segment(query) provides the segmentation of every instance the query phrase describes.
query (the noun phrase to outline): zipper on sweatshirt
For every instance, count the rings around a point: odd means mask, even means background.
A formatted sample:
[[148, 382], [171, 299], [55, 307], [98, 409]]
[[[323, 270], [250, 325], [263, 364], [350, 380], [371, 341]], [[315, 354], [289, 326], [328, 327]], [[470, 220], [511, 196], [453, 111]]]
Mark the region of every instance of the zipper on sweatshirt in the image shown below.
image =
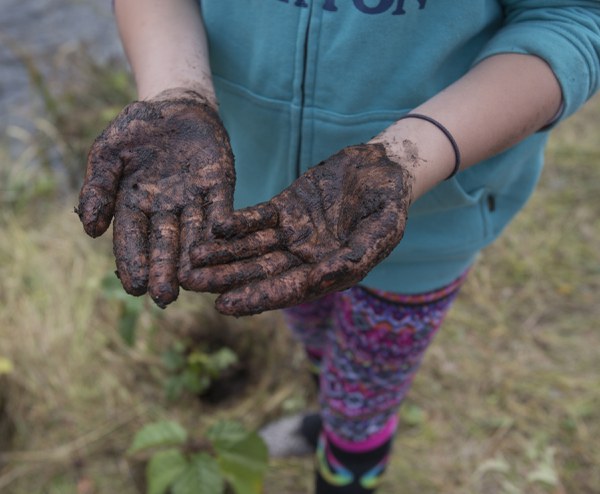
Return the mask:
[[295, 176], [299, 177], [301, 173], [301, 164], [302, 152], [304, 144], [303, 139], [303, 133], [305, 112], [306, 96], [306, 89], [309, 52], [308, 54], [313, 8], [313, 2], [309, 2], [307, 6], [308, 10], [304, 36], [304, 42], [302, 56], [302, 65], [300, 77], [301, 78], [299, 100], [299, 134], [297, 144], [297, 150]]

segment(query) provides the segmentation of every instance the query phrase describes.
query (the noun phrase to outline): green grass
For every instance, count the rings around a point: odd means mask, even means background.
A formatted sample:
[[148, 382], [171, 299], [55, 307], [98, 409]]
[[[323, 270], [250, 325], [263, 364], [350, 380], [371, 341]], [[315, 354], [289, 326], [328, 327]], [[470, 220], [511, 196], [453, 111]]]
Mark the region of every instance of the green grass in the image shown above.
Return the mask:
[[[276, 313], [234, 321], [214, 313], [211, 297], [186, 293], [166, 311], [155, 311], [147, 302], [139, 324], [137, 345], [128, 348], [118, 336], [119, 304], [102, 293], [102, 279], [114, 269], [109, 235], [96, 241], [86, 237], [73, 210], [76, 193], [59, 194], [55, 179], [46, 172], [32, 173], [27, 162], [39, 149], [17, 158], [0, 155], [0, 230], [0, 361], [10, 361], [14, 370], [0, 377], [0, 432], [15, 427], [15, 434], [0, 441], [0, 492], [8, 494], [134, 494], [136, 470], [123, 455], [139, 426], [163, 416], [180, 421], [197, 435], [218, 418], [237, 418], [252, 426], [315, 402], [301, 351], [292, 341]], [[599, 349], [600, 235], [600, 102], [598, 98], [553, 133], [541, 184], [530, 203], [497, 243], [484, 252], [424, 362], [402, 412], [401, 430], [382, 494], [571, 494], [600, 492], [600, 380], [598, 374]], [[252, 377], [241, 396], [213, 405], [187, 397], [173, 404], [166, 401], [159, 352], [179, 337], [211, 338], [215, 333], [248, 355]], [[62, 140], [68, 138], [74, 163], [82, 160], [82, 151], [101, 122], [105, 122], [117, 109], [105, 110], [115, 84], [125, 96], [123, 73], [114, 79], [98, 68], [98, 75], [90, 78], [84, 94], [70, 88], [57, 95], [54, 117], [46, 119]], [[267, 480], [266, 494], [303, 494], [311, 491], [312, 463], [310, 459], [272, 461]], [[83, 95], [90, 93], [89, 105], [82, 107]]]

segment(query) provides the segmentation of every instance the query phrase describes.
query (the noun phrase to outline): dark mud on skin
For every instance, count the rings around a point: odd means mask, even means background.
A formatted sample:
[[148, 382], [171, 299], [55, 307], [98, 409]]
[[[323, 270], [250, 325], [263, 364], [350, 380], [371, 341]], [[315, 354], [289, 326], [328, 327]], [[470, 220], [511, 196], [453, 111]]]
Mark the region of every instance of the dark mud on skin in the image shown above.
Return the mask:
[[208, 239], [213, 223], [231, 215], [235, 177], [233, 158], [227, 134], [216, 111], [195, 93], [181, 90], [177, 98], [138, 102], [128, 105], [97, 139], [91, 148], [77, 212], [87, 233], [93, 238], [105, 232], [113, 217], [114, 251], [119, 277], [126, 291], [135, 296], [147, 291], [160, 308], [177, 299], [180, 281], [184, 287], [190, 271], [188, 250], [193, 242]]
[[223, 239], [193, 247], [192, 260], [204, 273], [205, 285], [195, 287], [223, 293], [217, 300], [217, 309], [225, 314], [239, 316], [295, 305], [318, 297], [326, 293], [347, 288], [361, 281], [370, 270], [387, 256], [402, 238], [411, 196], [412, 178], [406, 167], [389, 159], [382, 144], [369, 144], [348, 147], [311, 169], [269, 202], [234, 213], [234, 217], [218, 224], [215, 230]]

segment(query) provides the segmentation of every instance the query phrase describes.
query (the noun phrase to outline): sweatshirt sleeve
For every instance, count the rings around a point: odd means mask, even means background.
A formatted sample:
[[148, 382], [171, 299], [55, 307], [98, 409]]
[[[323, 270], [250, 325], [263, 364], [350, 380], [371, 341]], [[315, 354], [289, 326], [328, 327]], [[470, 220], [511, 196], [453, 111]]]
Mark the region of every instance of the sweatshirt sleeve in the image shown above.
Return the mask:
[[553, 123], [563, 119], [577, 111], [600, 87], [600, 0], [500, 0], [505, 12], [505, 24], [483, 49], [477, 58], [476, 63], [490, 56], [502, 53], [516, 53], [536, 55], [545, 60], [555, 73], [562, 90], [563, 102], [561, 115]]

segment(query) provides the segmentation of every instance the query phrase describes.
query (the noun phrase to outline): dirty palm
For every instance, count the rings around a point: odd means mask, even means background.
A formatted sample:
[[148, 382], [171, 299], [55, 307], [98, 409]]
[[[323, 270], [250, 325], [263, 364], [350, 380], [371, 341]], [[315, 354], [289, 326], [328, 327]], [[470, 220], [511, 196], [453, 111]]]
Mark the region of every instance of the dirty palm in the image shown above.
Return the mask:
[[188, 250], [192, 243], [210, 235], [211, 225], [220, 219], [226, 218], [232, 210], [235, 175], [232, 152], [226, 132], [216, 112], [198, 95], [190, 91], [158, 96], [155, 100], [135, 102], [126, 107], [95, 141], [89, 153], [85, 179], [80, 195], [77, 211], [86, 232], [93, 237], [102, 235], [113, 221], [114, 236], [113, 243], [118, 275], [127, 293], [140, 296], [148, 291], [158, 306], [164, 307], [178, 297], [180, 279], [185, 279], [189, 264]]
[[199, 267], [192, 288], [199, 291], [225, 292], [216, 301], [217, 309], [225, 314], [242, 315], [291, 306], [317, 298], [323, 294], [348, 288], [363, 279], [374, 266], [385, 258], [402, 238], [411, 194], [411, 179], [406, 169], [388, 159], [383, 144], [367, 144], [347, 147], [308, 171], [270, 201], [237, 212], [224, 222], [216, 224], [213, 230], [220, 239], [194, 246], [191, 253], [192, 265]]
[[[397, 245], [403, 234], [410, 197], [410, 179], [405, 170], [389, 160], [381, 143], [348, 147], [308, 171], [272, 200], [234, 213], [232, 200], [235, 177], [233, 158], [227, 134], [214, 110], [193, 93], [186, 92], [147, 102], [135, 102], [125, 108], [98, 138], [90, 150], [86, 174], [77, 211], [87, 233], [93, 237], [104, 234], [113, 218], [116, 272], [127, 292], [134, 295], [150, 294], [158, 306], [164, 307], [177, 298], [179, 285], [191, 290], [224, 293], [217, 300], [217, 309], [226, 314], [241, 315], [294, 305], [334, 290], [340, 290], [356, 284]], [[192, 246], [192, 265], [189, 252]]]

